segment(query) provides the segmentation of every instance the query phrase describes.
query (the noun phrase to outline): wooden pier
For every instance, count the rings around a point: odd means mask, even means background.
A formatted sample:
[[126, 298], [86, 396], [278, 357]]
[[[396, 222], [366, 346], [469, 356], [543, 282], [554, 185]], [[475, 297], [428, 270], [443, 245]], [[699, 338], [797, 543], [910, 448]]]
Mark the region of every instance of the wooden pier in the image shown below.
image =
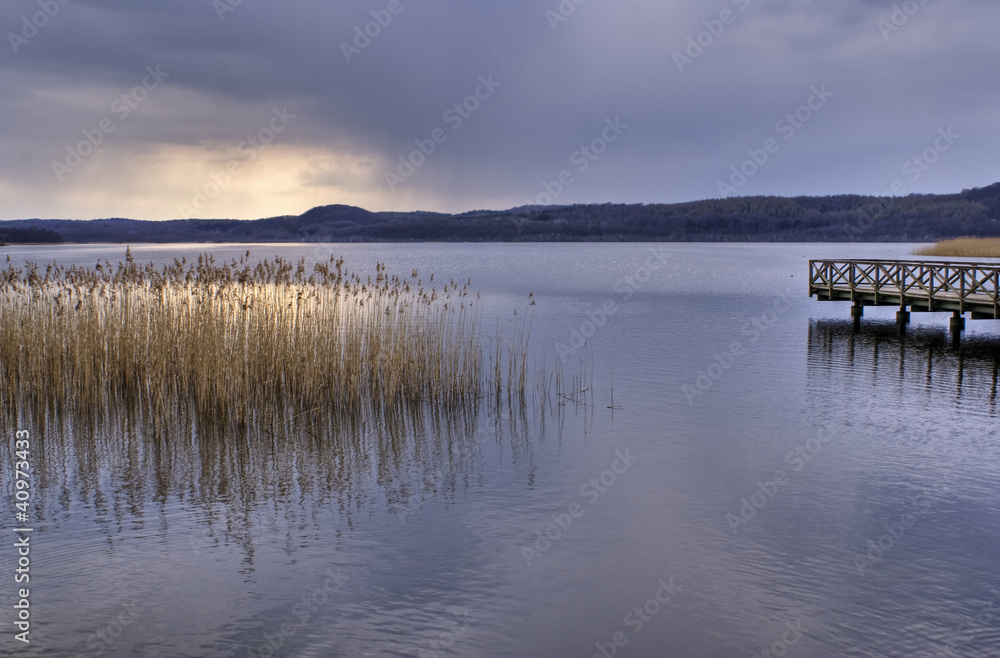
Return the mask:
[[957, 340], [965, 326], [965, 312], [973, 319], [1000, 319], [1000, 263], [882, 260], [809, 260], [809, 294], [822, 301], [849, 301], [853, 303], [852, 314], [856, 329], [860, 326], [864, 306], [898, 306], [896, 318], [902, 332], [910, 320], [910, 310], [917, 312], [953, 312], [950, 328]]

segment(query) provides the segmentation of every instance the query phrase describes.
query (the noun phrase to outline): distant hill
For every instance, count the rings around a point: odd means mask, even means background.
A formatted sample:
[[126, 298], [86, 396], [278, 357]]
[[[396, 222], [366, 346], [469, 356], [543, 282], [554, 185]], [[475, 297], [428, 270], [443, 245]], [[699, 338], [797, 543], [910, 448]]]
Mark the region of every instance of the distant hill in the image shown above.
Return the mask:
[[194, 220], [146, 221], [123, 219], [69, 220], [21, 220], [0, 222], [0, 241], [47, 242], [60, 239], [74, 243], [97, 242], [353, 242], [454, 241], [901, 241], [922, 242], [960, 236], [1000, 236], [1000, 182], [989, 186], [945, 195], [911, 195], [904, 197], [878, 197], [851, 195], [816, 197], [740, 197], [671, 204], [599, 204], [556, 206], [526, 206], [500, 211], [477, 210], [459, 214], [424, 212], [372, 212], [352, 206], [336, 205], [317, 207], [301, 215], [251, 220]]
[[16, 223], [4, 222], [0, 229], [0, 245], [5, 244], [52, 243], [59, 243], [63, 241], [59, 234], [46, 228], [42, 228], [36, 225], [14, 226], [5, 226], [8, 224], [18, 224]]

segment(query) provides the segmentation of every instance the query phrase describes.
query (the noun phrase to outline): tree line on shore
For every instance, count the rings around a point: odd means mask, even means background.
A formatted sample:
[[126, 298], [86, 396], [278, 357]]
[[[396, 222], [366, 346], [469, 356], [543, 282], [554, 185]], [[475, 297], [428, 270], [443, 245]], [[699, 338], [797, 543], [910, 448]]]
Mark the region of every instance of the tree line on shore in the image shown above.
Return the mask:
[[553, 206], [524, 206], [507, 210], [476, 210], [458, 214], [426, 212], [372, 212], [352, 206], [334, 205], [317, 207], [301, 215], [251, 220], [187, 220], [147, 221], [126, 219], [64, 220], [32, 219], [0, 222], [0, 243], [94, 242], [374, 242], [437, 241], [803, 241], [924, 242], [963, 236], [1000, 237], [1000, 182], [987, 187], [965, 190], [957, 194], [880, 197], [854, 195], [783, 197], [768, 196], [734, 197], [673, 204], [588, 204]]

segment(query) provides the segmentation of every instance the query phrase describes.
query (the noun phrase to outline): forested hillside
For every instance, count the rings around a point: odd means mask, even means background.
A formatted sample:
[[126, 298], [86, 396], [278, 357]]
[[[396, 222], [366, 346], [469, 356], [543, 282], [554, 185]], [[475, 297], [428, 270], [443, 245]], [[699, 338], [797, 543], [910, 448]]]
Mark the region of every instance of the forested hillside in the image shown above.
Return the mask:
[[959, 236], [1000, 236], [1000, 182], [990, 186], [947, 195], [912, 195], [904, 197], [871, 197], [852, 195], [817, 197], [738, 197], [673, 204], [611, 204], [556, 206], [527, 206], [501, 211], [472, 211], [455, 215], [426, 212], [371, 212], [351, 206], [334, 205], [315, 208], [301, 215], [254, 220], [178, 220], [154, 222], [123, 219], [75, 220], [24, 220], [0, 222], [0, 239], [9, 242], [45, 242], [60, 238], [69, 242], [341, 242], [364, 241], [904, 241], [921, 242]]

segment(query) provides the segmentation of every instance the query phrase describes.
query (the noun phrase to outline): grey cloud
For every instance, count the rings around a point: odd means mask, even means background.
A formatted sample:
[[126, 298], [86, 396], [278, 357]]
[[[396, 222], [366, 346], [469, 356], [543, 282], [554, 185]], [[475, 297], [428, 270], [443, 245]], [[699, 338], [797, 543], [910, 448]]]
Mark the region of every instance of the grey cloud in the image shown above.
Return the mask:
[[[50, 165], [82, 131], [96, 125], [114, 99], [138, 83], [146, 66], [160, 64], [171, 78], [117, 128], [98, 165], [110, 172], [150, 153], [171, 153], [171, 147], [202, 149], [207, 159], [261, 129], [273, 107], [291, 106], [299, 117], [280, 138], [283, 146], [305, 149], [296, 178], [304, 190], [330, 189], [329, 203], [364, 201], [373, 209], [464, 209], [468, 207], [518, 205], [541, 191], [541, 184], [569, 167], [570, 154], [599, 134], [604, 119], [621, 115], [632, 127], [568, 187], [560, 201], [679, 201], [716, 195], [716, 181], [773, 132], [776, 120], [805, 101], [811, 86], [826, 83], [837, 95], [740, 192], [751, 194], [872, 192], [890, 182], [909, 153], [919, 149], [939, 126], [953, 124], [970, 137], [912, 188], [915, 193], [984, 185], [1000, 178], [992, 155], [997, 148], [996, 95], [990, 82], [998, 48], [992, 31], [1000, 12], [993, 4], [976, 0], [924, 4], [885, 40], [877, 22], [891, 16], [894, 3], [868, 0], [842, 2], [746, 0], [713, 3], [587, 0], [553, 30], [544, 12], [558, 9], [559, 1], [398, 0], [400, 11], [347, 63], [342, 46], [390, 7], [390, 0], [327, 2], [243, 2], [220, 20], [211, 1], [131, 2], [72, 0], [15, 55], [6, 39], [0, 57], [0, 183], [34, 190], [65, 216], [74, 216], [73, 197], [53, 180]], [[382, 174], [440, 127], [449, 137], [394, 193], [389, 191]], [[502, 84], [456, 131], [444, 120], [444, 111], [475, 92], [478, 77], [492, 75]], [[724, 9], [736, 18], [680, 73], [673, 56], [714, 25]], [[0, 30], [17, 32], [23, 16], [39, 12], [38, 3], [16, 0], [0, 7]], [[20, 203], [4, 217], [23, 216], [30, 204]], [[212, 210], [226, 217], [227, 205], [222, 198]]]

